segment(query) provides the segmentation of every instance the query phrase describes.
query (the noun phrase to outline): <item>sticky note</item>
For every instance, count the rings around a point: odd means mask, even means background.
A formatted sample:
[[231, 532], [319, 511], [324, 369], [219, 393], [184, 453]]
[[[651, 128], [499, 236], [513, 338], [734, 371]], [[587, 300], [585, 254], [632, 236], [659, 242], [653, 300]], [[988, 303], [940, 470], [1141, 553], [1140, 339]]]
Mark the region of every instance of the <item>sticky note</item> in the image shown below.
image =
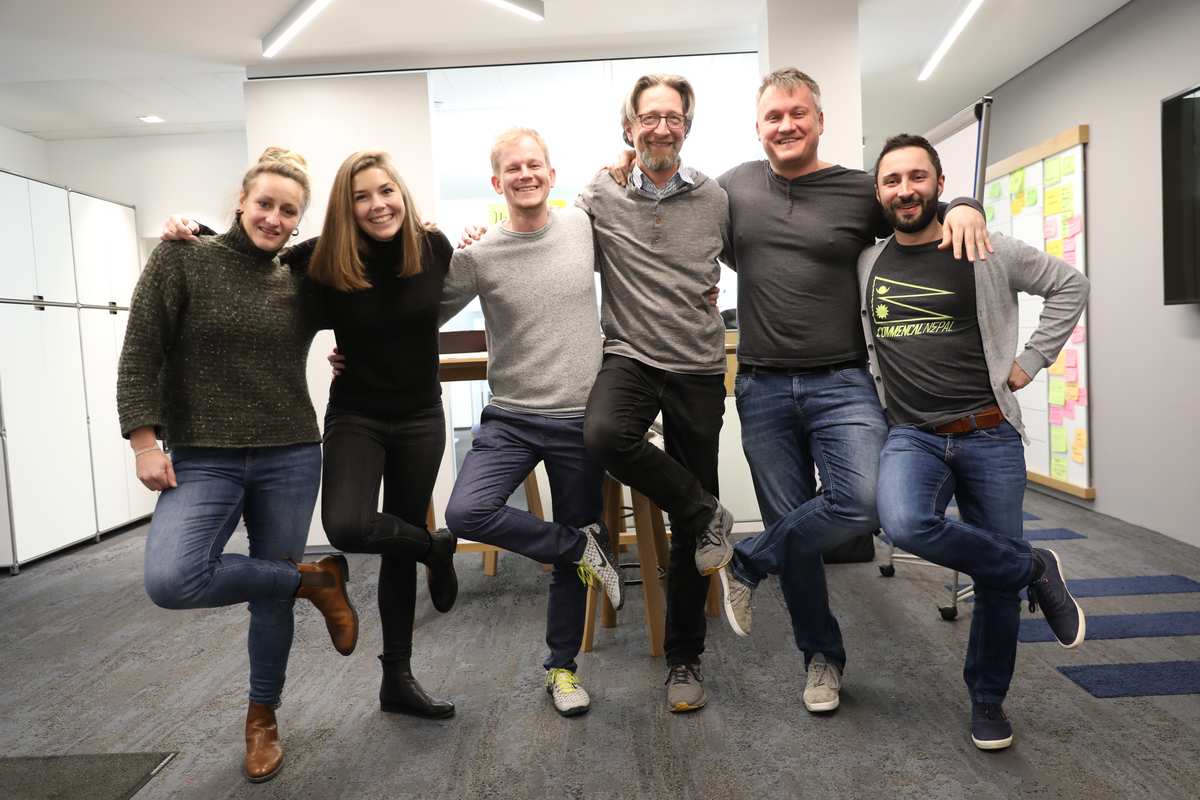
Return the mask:
[[1051, 405], [1062, 406], [1065, 402], [1065, 381], [1060, 378], [1050, 378], [1048, 382], [1048, 403]]
[[1052, 452], [1065, 452], [1068, 446], [1067, 441], [1067, 433], [1065, 428], [1061, 426], [1051, 426], [1050, 435], [1051, 433], [1051, 448]]
[[1078, 351], [1070, 348], [1066, 348], [1062, 352], [1065, 367], [1078, 367]]
[[1049, 409], [1049, 424], [1053, 426], [1060, 426], [1064, 423], [1063, 416], [1063, 408], [1059, 406], [1051, 406]]
[[1022, 193], [1024, 189], [1024, 172], [1022, 168], [1010, 174], [1009, 179], [1009, 193], [1012, 195], [1017, 195]]
[[1061, 156], [1060, 171], [1061, 176], [1066, 176], [1074, 173], [1075, 169], [1075, 159], [1074, 155]]
[[995, 217], [995, 208], [989, 205], [985, 207], [985, 212], [986, 220], [990, 223], [994, 221]]
[[1051, 459], [1051, 477], [1057, 480], [1065, 481], [1067, 478], [1067, 470], [1068, 468], [1066, 456], [1053, 455]]
[[1068, 397], [1062, 409], [1062, 416], [1065, 421], [1070, 421], [1075, 419], [1075, 402]]
[[1043, 184], [1047, 185], [1055, 183], [1060, 179], [1060, 159], [1056, 157], [1044, 160]]
[[1083, 326], [1076, 326], [1071, 334], [1070, 341], [1075, 344], [1083, 344], [1086, 340], [1086, 328]]
[[1065, 223], [1066, 227], [1066, 231], [1065, 236], [1073, 237], [1078, 235], [1082, 230], [1082, 217], [1075, 215], [1068, 218]]
[[1067, 403], [1076, 403], [1079, 397], [1080, 387], [1076, 384], [1068, 383], [1065, 390], [1065, 396]]
[[1025, 198], [1025, 205], [1028, 207], [1036, 206], [1038, 202], [1038, 194], [1036, 188], [1026, 189]]
[[1025, 199], [1024, 194], [1018, 194], [1011, 200], [1011, 213], [1015, 216], [1021, 213], [1025, 206]]
[[1064, 376], [1065, 381], [1069, 384], [1078, 382], [1078, 367], [1065, 367]]
[[1071, 238], [1063, 238], [1063, 247], [1064, 253], [1071, 252], [1075, 252], [1077, 244], [1077, 240], [1073, 237]]
[[1050, 365], [1047, 371], [1050, 376], [1061, 376], [1065, 374], [1065, 362], [1061, 353], [1060, 353], [1059, 357]]
[[987, 196], [992, 199], [997, 199], [1001, 197], [1003, 189], [1001, 181], [995, 181], [987, 186]]
[[1077, 267], [1077, 251], [1071, 251], [1069, 252], [1064, 252], [1062, 257], [1065, 262], [1069, 265], [1073, 267]]
[[1046, 241], [1045, 248], [1045, 252], [1048, 254], [1058, 258], [1062, 258], [1064, 253], [1063, 243], [1063, 239], [1054, 239]]
[[1061, 197], [1061, 212], [1071, 214], [1074, 212], [1074, 198], [1073, 187], [1067, 185], [1060, 187]]
[[1048, 240], [1059, 237], [1060, 225], [1057, 217], [1048, 217], [1044, 219], [1043, 238]]
[[1082, 464], [1085, 462], [1085, 455], [1088, 442], [1087, 429], [1080, 428], [1075, 430], [1071, 450], [1071, 459], [1077, 463]]
[[1057, 187], [1046, 190], [1044, 200], [1044, 214], [1051, 215], [1062, 213], [1064, 209], [1062, 187]]
[[1079, 387], [1078, 392], [1077, 405], [1086, 407], [1088, 399], [1087, 389], [1084, 387]]

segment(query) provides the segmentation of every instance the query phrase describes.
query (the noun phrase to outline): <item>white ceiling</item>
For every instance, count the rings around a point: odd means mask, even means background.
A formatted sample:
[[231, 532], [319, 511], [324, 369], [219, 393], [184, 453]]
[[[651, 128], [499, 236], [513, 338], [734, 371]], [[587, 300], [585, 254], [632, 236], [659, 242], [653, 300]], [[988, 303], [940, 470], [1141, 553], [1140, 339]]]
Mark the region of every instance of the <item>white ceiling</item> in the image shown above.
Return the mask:
[[[643, 0], [546, 0], [547, 20], [536, 25], [476, 0], [441, 0], [432, 4], [391, 0], [336, 0], [274, 61], [262, 60], [260, 40], [296, 0], [95, 0], [20, 0], [0, 3], [0, 124], [47, 140], [239, 129], [243, 124], [242, 81], [250, 76], [752, 50], [757, 48], [761, 0], [658, 0], [649, 12]], [[915, 75], [967, 0], [859, 0], [865, 121], [869, 153], [880, 138], [902, 129], [924, 131], [1062, 45], [1128, 1], [1119, 0], [988, 0], [930, 81], [918, 85]], [[143, 114], [158, 114], [168, 123], [153, 126], [135, 121]], [[799, 65], [819, 75], [819, 65]]]

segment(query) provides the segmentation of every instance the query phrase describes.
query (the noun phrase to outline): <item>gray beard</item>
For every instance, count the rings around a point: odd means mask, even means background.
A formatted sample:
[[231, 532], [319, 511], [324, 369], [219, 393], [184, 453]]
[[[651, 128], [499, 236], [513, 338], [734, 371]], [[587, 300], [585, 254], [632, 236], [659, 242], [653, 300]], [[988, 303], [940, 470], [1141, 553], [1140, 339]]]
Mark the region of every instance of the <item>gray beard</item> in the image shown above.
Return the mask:
[[655, 172], [661, 172], [674, 168], [679, 162], [678, 149], [673, 149], [669, 155], [658, 156], [654, 156], [649, 149], [638, 149], [638, 157], [642, 164], [648, 169]]

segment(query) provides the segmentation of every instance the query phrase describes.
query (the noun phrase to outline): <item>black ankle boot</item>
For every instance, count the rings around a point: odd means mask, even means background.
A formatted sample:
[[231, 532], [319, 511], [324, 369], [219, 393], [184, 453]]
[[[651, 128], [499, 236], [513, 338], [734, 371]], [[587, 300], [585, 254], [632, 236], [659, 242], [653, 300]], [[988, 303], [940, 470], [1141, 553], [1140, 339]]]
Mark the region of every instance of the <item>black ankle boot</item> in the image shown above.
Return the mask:
[[454, 605], [458, 591], [458, 584], [454, 564], [454, 557], [457, 541], [456, 536], [448, 530], [443, 528], [430, 533], [431, 542], [428, 552], [423, 561], [427, 568], [428, 587], [432, 603], [436, 610], [443, 613], [448, 612]]
[[381, 709], [386, 712], [409, 714], [429, 718], [446, 718], [454, 715], [455, 707], [452, 702], [433, 698], [423, 689], [412, 674], [409, 659], [386, 660], [380, 655], [383, 671], [383, 677], [380, 690], [380, 699]]

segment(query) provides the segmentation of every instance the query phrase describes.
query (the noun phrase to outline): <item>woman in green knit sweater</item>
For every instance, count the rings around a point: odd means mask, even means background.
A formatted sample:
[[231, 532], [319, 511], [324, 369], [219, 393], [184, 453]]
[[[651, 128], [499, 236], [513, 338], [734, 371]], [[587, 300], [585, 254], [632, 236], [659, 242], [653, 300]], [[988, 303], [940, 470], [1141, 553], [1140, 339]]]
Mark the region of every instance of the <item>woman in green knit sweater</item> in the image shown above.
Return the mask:
[[[272, 778], [283, 764], [274, 711], [280, 700], [293, 633], [294, 598], [310, 599], [323, 614], [336, 650], [348, 656], [357, 642], [358, 620], [344, 588], [349, 572], [343, 555], [300, 564], [318, 488], [321, 456], [317, 426], [305, 379], [305, 362], [315, 325], [301, 318], [301, 275], [281, 264], [276, 255], [296, 229], [309, 198], [309, 182], [302, 157], [271, 147], [244, 176], [236, 221], [227, 232], [200, 243], [163, 242], [153, 252], [135, 290], [118, 373], [118, 405], [122, 431], [134, 449], [138, 480], [160, 494], [146, 543], [144, 580], [148, 595], [160, 607], [175, 609], [207, 608], [244, 603], [249, 605], [250, 692], [246, 724], [245, 775], [254, 783]], [[223, 551], [240, 519], [246, 522], [250, 556]], [[169, 457], [158, 445], [159, 438], [171, 448]]]

